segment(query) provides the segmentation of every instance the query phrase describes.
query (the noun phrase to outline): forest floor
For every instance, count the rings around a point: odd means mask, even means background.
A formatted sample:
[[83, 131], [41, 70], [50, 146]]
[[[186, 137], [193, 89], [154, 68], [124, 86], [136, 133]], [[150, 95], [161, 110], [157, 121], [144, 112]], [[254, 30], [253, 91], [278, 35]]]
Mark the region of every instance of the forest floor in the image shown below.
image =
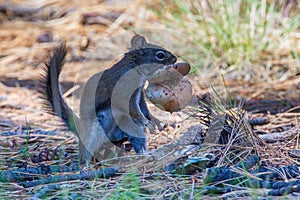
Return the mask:
[[[68, 48], [67, 60], [60, 79], [63, 92], [70, 93], [65, 96], [70, 105], [73, 101], [72, 89], [78, 78], [78, 73], [88, 73], [85, 77], [105, 68], [118, 56], [125, 52], [128, 47], [123, 40], [130, 41], [130, 28], [153, 27], [158, 27], [163, 31], [164, 25], [158, 21], [156, 16], [137, 3], [129, 6], [125, 3], [119, 3], [115, 7], [115, 1], [107, 1], [97, 4], [74, 1], [72, 7], [68, 3], [57, 1], [41, 1], [32, 5], [13, 0], [13, 3], [0, 3], [0, 115], [0, 170], [9, 170], [24, 166], [37, 167], [39, 163], [33, 162], [32, 156], [40, 156], [40, 152], [46, 149], [46, 154], [59, 147], [70, 155], [77, 158], [77, 138], [65, 128], [58, 119], [45, 111], [39, 97], [39, 78], [43, 64], [59, 41], [66, 41]], [[212, 86], [226, 91], [230, 98], [239, 101], [244, 98], [246, 114], [241, 118], [264, 120], [263, 123], [251, 126], [251, 132], [259, 136], [261, 140], [259, 144], [264, 144], [261, 149], [255, 147], [256, 155], [261, 156], [261, 161], [272, 167], [288, 166], [293, 165], [300, 166], [300, 146], [299, 142], [300, 124], [300, 78], [299, 61], [289, 61], [279, 57], [268, 72], [263, 70], [259, 73], [274, 73], [279, 69], [285, 70], [292, 65], [290, 74], [285, 77], [268, 79], [246, 79], [239, 77], [239, 72], [223, 75], [217, 66], [212, 70], [218, 73], [206, 76], [199, 68], [193, 73], [187, 76], [193, 86], [193, 93], [201, 98], [205, 93], [213, 91]], [[190, 192], [195, 188], [195, 194], [198, 188], [194, 185], [203, 182], [199, 171], [189, 176], [175, 177], [161, 175], [155, 179], [150, 180], [150, 176], [155, 170], [148, 168], [139, 177], [140, 169], [136, 171], [125, 167], [120, 176], [98, 182], [73, 180], [62, 184], [74, 183], [75, 187], [67, 187], [52, 190], [48, 188], [44, 194], [38, 193], [45, 185], [39, 185], [33, 189], [21, 187], [17, 182], [1, 183], [0, 196], [7, 196], [13, 198], [19, 198], [40, 197], [44, 195], [55, 198], [71, 198], [70, 193], [77, 193], [78, 197], [103, 198], [107, 197], [112, 199], [129, 195], [131, 200], [135, 197], [176, 199], [176, 195], [186, 198], [190, 196], [198, 197]], [[158, 109], [148, 102], [152, 113], [166, 124], [163, 130], [153, 135], [149, 135], [148, 146], [150, 150], [155, 150], [181, 137], [190, 126], [185, 119], [188, 115], [186, 110], [171, 114]], [[249, 197], [265, 195], [264, 189], [255, 192], [245, 189], [243, 194], [240, 189], [229, 193], [224, 192], [218, 195], [208, 195], [212, 198]], [[85, 59], [93, 51], [99, 52], [101, 67], [85, 72], [84, 67], [88, 65]], [[110, 50], [115, 52], [101, 52], [102, 44], [107, 45], [104, 40], [120, 33], [120, 43], [113, 44]], [[41, 162], [48, 165], [55, 165], [57, 161], [51, 159]], [[179, 152], [170, 160], [166, 159], [164, 165], [181, 156]], [[224, 161], [215, 166], [230, 166], [237, 163], [224, 164]], [[296, 36], [297, 44], [300, 48], [300, 37]], [[131, 180], [131, 186], [126, 185], [127, 180]], [[64, 163], [73, 162], [67, 159]], [[243, 160], [246, 155], [240, 155]], [[94, 165], [92, 169], [100, 166]], [[75, 190], [79, 188], [83, 191]]]

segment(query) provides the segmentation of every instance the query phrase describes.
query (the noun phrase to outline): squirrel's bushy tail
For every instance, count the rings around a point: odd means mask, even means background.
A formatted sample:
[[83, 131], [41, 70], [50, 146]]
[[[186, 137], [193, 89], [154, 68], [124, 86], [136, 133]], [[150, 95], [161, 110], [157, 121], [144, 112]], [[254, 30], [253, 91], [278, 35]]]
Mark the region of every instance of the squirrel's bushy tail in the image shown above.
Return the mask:
[[62, 43], [57, 47], [56, 47], [54, 52], [49, 61], [44, 65], [43, 72], [40, 77], [40, 86], [39, 91], [41, 95], [41, 98], [44, 102], [44, 107], [48, 112], [52, 114], [60, 117], [65, 123], [71, 131], [77, 134], [75, 123], [76, 117], [72, 111], [64, 100], [60, 92], [59, 87], [59, 76], [62, 70], [64, 63], [64, 59], [66, 55], [66, 43]]

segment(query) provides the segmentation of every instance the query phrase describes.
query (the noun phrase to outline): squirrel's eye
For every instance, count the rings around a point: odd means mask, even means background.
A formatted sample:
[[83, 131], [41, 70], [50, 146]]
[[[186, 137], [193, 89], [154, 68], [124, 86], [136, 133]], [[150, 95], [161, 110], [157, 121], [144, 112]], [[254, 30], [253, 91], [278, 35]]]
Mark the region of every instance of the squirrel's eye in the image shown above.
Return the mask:
[[158, 61], [163, 61], [164, 60], [166, 56], [165, 52], [161, 51], [157, 51], [159, 52], [156, 52], [156, 56], [155, 56]]

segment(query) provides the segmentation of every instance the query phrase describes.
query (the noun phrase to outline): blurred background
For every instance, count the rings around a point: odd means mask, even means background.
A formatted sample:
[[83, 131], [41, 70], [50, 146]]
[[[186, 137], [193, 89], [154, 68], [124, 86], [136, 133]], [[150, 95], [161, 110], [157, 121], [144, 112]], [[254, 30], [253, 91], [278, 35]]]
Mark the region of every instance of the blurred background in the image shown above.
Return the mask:
[[[192, 71], [189, 78], [193, 84], [195, 94], [200, 95], [207, 91], [207, 86], [199, 77], [207, 82], [212, 82], [226, 87], [234, 97], [242, 97], [248, 99], [281, 99], [298, 100], [300, 87], [299, 75], [300, 71], [300, 5], [298, 0], [281, 1], [256, 0], [246, 1], [224, 1], [220, 0], [204, 1], [175, 1], [170, 0], [140, 1], [118, 1], [114, 0], [100, 1], [87, 1], [71, 0], [67, 1], [47, 0], [30, 0], [26, 1], [16, 0], [9, 1], [1, 0], [0, 8], [0, 119], [16, 122], [21, 124], [25, 123], [24, 112], [27, 120], [34, 125], [45, 125], [44, 121], [49, 118], [40, 107], [37, 96], [38, 80], [41, 65], [49, 56], [55, 45], [61, 41], [66, 41], [68, 45], [68, 51], [67, 62], [61, 77], [64, 91], [72, 88], [78, 69], [91, 53], [106, 66], [116, 57], [111, 55], [121, 55], [128, 46], [129, 37], [125, 34], [130, 30], [139, 30], [147, 28], [156, 28], [154, 38], [172, 37], [173, 50], [192, 65]], [[118, 42], [111, 41], [104, 43], [117, 34], [121, 35]], [[112, 48], [100, 46], [112, 44]], [[126, 39], [122, 43], [122, 32]], [[173, 30], [177, 34], [170, 34]]]

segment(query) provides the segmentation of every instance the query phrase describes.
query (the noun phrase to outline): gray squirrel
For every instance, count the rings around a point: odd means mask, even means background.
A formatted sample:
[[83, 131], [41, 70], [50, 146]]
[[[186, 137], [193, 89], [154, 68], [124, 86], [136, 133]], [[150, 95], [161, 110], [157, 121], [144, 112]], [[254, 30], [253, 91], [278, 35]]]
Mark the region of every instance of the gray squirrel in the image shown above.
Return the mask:
[[96, 74], [89, 79], [86, 84], [81, 98], [80, 107], [80, 115], [78, 118], [66, 103], [59, 90], [59, 75], [62, 70], [66, 53], [66, 44], [63, 43], [55, 49], [53, 54], [50, 59], [45, 65], [41, 79], [41, 85], [40, 92], [44, 101], [46, 109], [51, 113], [60, 117], [67, 127], [79, 137], [79, 143], [80, 163], [90, 161], [94, 158], [99, 160], [98, 153], [106, 147], [105, 145], [111, 143], [119, 146], [128, 139], [137, 154], [142, 154], [146, 149], [146, 138], [145, 131], [148, 127], [152, 132], [154, 124], [151, 120], [151, 115], [146, 105], [143, 88], [148, 76], [164, 66], [175, 63], [177, 59], [174, 55], [162, 47], [148, 43], [144, 37], [136, 34], [131, 40], [131, 47], [121, 60], [108, 69]]

